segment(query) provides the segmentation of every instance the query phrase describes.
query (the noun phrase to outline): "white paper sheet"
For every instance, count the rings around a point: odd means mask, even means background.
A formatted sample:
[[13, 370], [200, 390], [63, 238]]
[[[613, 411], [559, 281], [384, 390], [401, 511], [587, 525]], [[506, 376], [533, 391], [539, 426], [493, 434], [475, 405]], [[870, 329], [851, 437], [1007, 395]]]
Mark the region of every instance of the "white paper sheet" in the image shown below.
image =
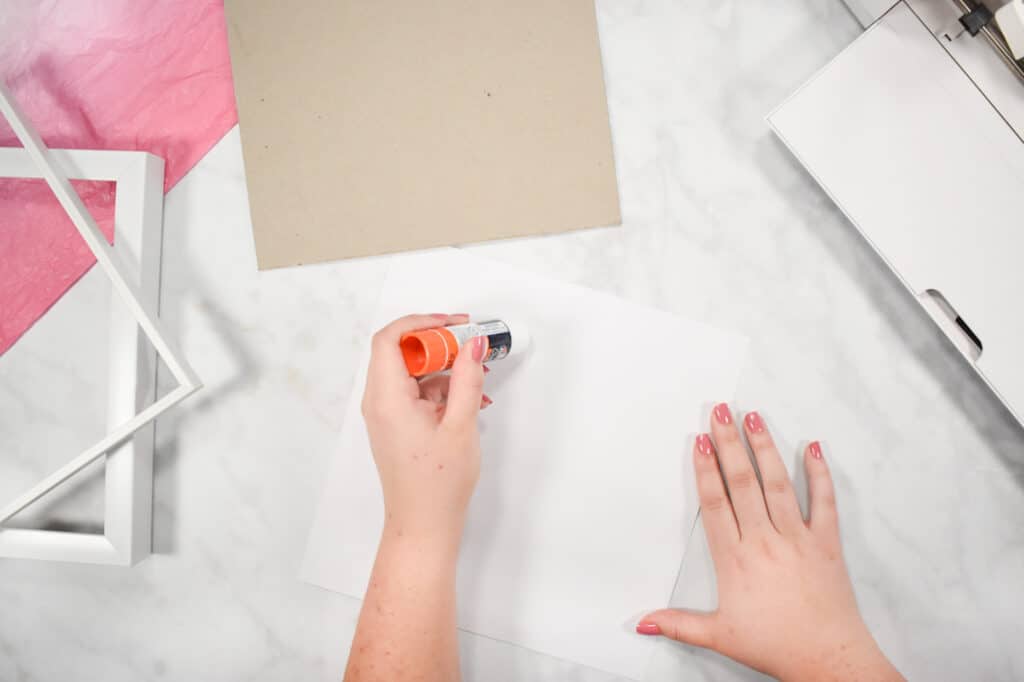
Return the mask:
[[[495, 404], [481, 414], [482, 474], [471, 504], [458, 571], [458, 625], [464, 629], [635, 679], [642, 675], [654, 642], [629, 632], [625, 622], [643, 610], [667, 605], [698, 508], [690, 456], [693, 434], [704, 429], [711, 402], [731, 399], [747, 353], [744, 338], [577, 286], [557, 282], [453, 249], [394, 258], [382, 293], [375, 322], [377, 327], [408, 312], [463, 311], [480, 320], [506, 315], [528, 323], [534, 344], [526, 356], [492, 363], [485, 387]], [[300, 577], [309, 582], [356, 597], [364, 596], [382, 526], [383, 510], [380, 489], [359, 407], [365, 379], [365, 361], [347, 412], [338, 450], [312, 528]]]

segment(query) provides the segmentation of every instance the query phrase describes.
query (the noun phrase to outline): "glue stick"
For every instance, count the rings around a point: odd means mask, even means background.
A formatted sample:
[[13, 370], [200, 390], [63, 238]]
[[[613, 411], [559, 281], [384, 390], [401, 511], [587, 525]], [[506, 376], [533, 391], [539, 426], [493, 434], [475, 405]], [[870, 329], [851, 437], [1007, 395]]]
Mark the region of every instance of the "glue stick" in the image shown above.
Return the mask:
[[465, 343], [478, 336], [485, 337], [489, 345], [482, 362], [488, 362], [523, 353], [528, 348], [530, 341], [529, 333], [522, 325], [504, 320], [491, 320], [486, 322], [462, 324], [417, 331], [405, 334], [401, 337], [400, 346], [406, 366], [411, 376], [420, 377], [450, 369], [460, 349]]

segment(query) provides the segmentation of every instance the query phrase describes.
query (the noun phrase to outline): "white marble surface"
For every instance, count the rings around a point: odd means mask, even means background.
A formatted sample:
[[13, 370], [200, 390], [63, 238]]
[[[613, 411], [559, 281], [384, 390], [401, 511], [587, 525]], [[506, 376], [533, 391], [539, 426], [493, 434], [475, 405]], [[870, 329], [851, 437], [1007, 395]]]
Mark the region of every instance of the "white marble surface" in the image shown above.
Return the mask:
[[[1018, 645], [1024, 568], [1024, 435], [835, 208], [769, 132], [762, 116], [856, 36], [859, 27], [838, 0], [783, 0], [771, 3], [600, 0], [598, 6], [625, 226], [475, 247], [482, 254], [746, 333], [753, 338], [753, 363], [743, 380], [737, 409], [761, 408], [789, 453], [809, 438], [822, 438], [836, 478], [846, 554], [865, 616], [887, 652], [912, 680], [1010, 680], [1024, 678], [1024, 654]], [[256, 273], [237, 130], [230, 133], [170, 194], [166, 202], [162, 304], [165, 319], [206, 383], [204, 392], [158, 423], [154, 530], [156, 555], [133, 569], [0, 561], [0, 680], [266, 680], [339, 679], [353, 629], [358, 603], [296, 581], [296, 567], [351, 386], [357, 346], [366, 335], [383, 258]], [[23, 437], [61, 420], [40, 396], [58, 363], [14, 366], [0, 357], [0, 410], [19, 410], [19, 417], [0, 420], [0, 442], [21, 444], [17, 464], [5, 456], [0, 477], [24, 476], [32, 464]], [[469, 635], [462, 637], [465, 678], [473, 681], [554, 680], [611, 682], [611, 676]], [[660, 648], [647, 680], [745, 680], [759, 677], [710, 653], [667, 644]], [[705, 607], [714, 599], [706, 549], [698, 537], [684, 564], [674, 604]], [[83, 369], [62, 395], [68, 410], [102, 391]], [[89, 480], [75, 490], [75, 514], [88, 509], [99, 487]], [[72, 422], [87, 430], [97, 417], [88, 413]]]

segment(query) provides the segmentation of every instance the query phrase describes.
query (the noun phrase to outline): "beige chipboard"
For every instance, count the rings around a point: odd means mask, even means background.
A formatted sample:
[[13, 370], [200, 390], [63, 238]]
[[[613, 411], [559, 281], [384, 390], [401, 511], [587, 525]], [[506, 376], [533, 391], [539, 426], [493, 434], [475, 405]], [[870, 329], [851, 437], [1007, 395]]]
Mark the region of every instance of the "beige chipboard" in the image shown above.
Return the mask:
[[593, 0], [526, 1], [446, 0], [426, 3], [409, 0], [315, 0], [304, 3], [282, 3], [269, 0], [227, 0], [228, 29], [258, 264], [260, 269], [616, 224], [621, 221], [598, 35]]

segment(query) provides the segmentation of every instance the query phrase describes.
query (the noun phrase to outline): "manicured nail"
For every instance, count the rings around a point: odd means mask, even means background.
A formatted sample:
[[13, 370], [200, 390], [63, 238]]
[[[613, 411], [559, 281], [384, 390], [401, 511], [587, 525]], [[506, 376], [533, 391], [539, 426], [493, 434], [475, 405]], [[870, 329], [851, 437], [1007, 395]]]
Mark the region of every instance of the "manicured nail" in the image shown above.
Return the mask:
[[809, 448], [810, 455], [815, 459], [821, 460], [823, 456], [822, 450], [819, 441], [814, 441], [810, 443]]
[[713, 447], [709, 434], [703, 433], [698, 435], [696, 441], [698, 450], [702, 455], [709, 456], [713, 455]]
[[489, 367], [486, 365], [484, 365], [483, 370], [485, 374], [489, 373], [491, 371]]
[[477, 362], [481, 362], [485, 352], [485, 345], [487, 342], [486, 337], [478, 336], [472, 339], [472, 359]]
[[660, 635], [661, 633], [660, 627], [655, 623], [648, 621], [643, 621], [643, 620], [636, 624], [636, 633], [644, 635]]
[[481, 400], [481, 409], [485, 409], [493, 404], [493, 400], [489, 398], [485, 393]]
[[721, 425], [729, 425], [733, 423], [733, 420], [730, 409], [726, 403], [720, 403], [714, 407], [713, 412], [716, 419]]
[[745, 417], [745, 423], [748, 430], [753, 433], [762, 433], [765, 429], [764, 421], [757, 411], [749, 412]]
[[445, 313], [434, 313], [430, 315], [430, 316], [436, 319], [438, 319], [442, 321], [446, 321], [448, 319], [449, 315]]

